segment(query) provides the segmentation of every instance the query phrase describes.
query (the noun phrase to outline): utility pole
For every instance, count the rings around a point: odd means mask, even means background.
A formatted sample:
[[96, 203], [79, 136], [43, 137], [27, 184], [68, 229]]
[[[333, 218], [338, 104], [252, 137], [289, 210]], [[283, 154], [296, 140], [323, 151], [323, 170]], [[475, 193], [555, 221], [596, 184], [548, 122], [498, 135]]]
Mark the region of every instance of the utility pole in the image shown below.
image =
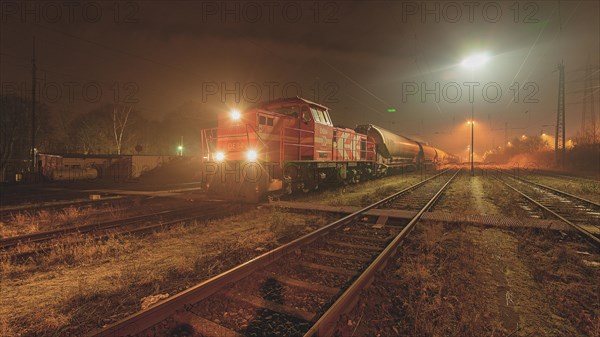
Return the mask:
[[470, 166], [470, 175], [474, 177], [474, 99], [471, 103], [471, 146], [470, 153], [471, 157]]
[[[581, 126], [581, 137], [586, 143], [595, 144], [597, 141], [596, 116], [594, 102], [594, 92], [595, 92], [592, 68], [589, 53], [588, 55], [588, 63], [585, 70], [585, 85], [583, 93], [584, 97], [583, 98]], [[588, 109], [588, 100], [589, 102], [589, 112]]]
[[563, 166], [565, 162], [565, 103], [564, 80], [564, 61], [560, 61], [562, 62], [558, 65], [559, 75], [559, 83], [558, 100], [557, 117], [555, 137], [555, 161], [558, 166]]
[[33, 39], [32, 62], [32, 87], [31, 110], [32, 114], [31, 127], [31, 154], [30, 161], [31, 159], [30, 168], [31, 173], [35, 173], [35, 141], [36, 119], [36, 114], [35, 110], [36, 104], [36, 74], [35, 51], [35, 36]]

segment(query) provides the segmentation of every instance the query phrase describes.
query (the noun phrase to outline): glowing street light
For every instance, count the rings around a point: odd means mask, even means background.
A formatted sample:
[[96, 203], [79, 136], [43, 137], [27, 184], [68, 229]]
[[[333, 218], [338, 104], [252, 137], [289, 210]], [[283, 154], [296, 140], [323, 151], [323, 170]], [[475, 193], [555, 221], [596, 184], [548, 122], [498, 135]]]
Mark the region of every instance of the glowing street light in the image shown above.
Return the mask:
[[477, 68], [485, 64], [489, 59], [489, 55], [486, 53], [478, 53], [480, 54], [475, 54], [470, 56], [466, 58], [461, 62], [461, 66], [472, 69]]
[[[470, 70], [472, 75], [474, 70], [484, 65], [488, 61], [490, 57], [487, 53], [477, 53], [479, 54], [474, 54], [466, 58], [461, 62], [461, 66]], [[471, 176], [474, 176], [474, 97], [471, 103], [471, 119], [468, 123], [471, 127], [471, 150], [470, 148], [471, 156], [471, 168], [470, 170]]]

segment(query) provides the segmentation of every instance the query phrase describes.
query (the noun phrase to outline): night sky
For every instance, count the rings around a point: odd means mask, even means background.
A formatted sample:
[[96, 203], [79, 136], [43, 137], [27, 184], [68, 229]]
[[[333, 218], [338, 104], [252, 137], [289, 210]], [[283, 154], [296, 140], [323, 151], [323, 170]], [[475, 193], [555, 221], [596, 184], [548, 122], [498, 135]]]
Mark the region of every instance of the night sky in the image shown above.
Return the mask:
[[[28, 95], [31, 84], [32, 39], [35, 35], [40, 101], [53, 109], [82, 113], [106, 103], [120, 102], [132, 104], [148, 118], [158, 119], [182, 106], [191, 106], [206, 119], [206, 127], [215, 122], [215, 112], [236, 106], [243, 108], [254, 102], [298, 94], [329, 106], [335, 123], [351, 127], [360, 123], [374, 123], [462, 155], [470, 141], [470, 132], [466, 122], [470, 117], [469, 88], [463, 84], [470, 81], [481, 83], [475, 89], [476, 144], [481, 144], [477, 151], [503, 144], [507, 122], [510, 135], [552, 133], [556, 117], [558, 82], [557, 64], [563, 59], [566, 67], [567, 137], [574, 137], [580, 129], [585, 70], [588, 63], [593, 66], [593, 78], [598, 79], [600, 19], [600, 4], [596, 1], [478, 2], [395, 2], [389, 1], [333, 2], [253, 2], [175, 1], [32, 2], [2, 1], [0, 69], [3, 93], [16, 92]], [[475, 52], [487, 52], [491, 59], [480, 68], [471, 71], [459, 65], [464, 58]], [[422, 98], [420, 89], [429, 89], [431, 93]], [[481, 88], [487, 84], [487, 97], [482, 96]], [[103, 94], [97, 98], [94, 89], [100, 87]], [[503, 90], [497, 97], [496, 88]], [[596, 102], [600, 96], [596, 87]]]

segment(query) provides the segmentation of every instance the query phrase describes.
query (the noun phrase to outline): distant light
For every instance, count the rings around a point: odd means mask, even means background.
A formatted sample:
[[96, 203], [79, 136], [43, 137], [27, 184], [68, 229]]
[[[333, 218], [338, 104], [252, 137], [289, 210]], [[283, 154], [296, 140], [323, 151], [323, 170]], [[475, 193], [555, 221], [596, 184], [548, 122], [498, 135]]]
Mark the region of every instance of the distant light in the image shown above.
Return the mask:
[[487, 53], [478, 53], [480, 54], [475, 54], [468, 57], [461, 62], [461, 65], [464, 67], [473, 69], [479, 67], [484, 64], [489, 60], [489, 57]]
[[246, 153], [246, 159], [249, 161], [255, 161], [257, 158], [257, 152], [254, 150], [248, 150]]
[[235, 121], [239, 120], [241, 117], [241, 112], [240, 114], [239, 110], [232, 110], [231, 113], [231, 118]]
[[222, 152], [217, 152], [215, 155], [215, 160], [218, 161], [223, 161], [225, 158], [225, 154]]
[[396, 109], [392, 108], [387, 109], [387, 112], [390, 113], [395, 113], [396, 111]]
[[467, 121], [468, 126], [469, 125], [474, 124], [474, 121]]
[[521, 137], [523, 140], [527, 139], [526, 135], [523, 134]]
[[184, 147], [180, 145], [179, 147], [178, 145], [178, 150], [182, 150], [183, 148]]

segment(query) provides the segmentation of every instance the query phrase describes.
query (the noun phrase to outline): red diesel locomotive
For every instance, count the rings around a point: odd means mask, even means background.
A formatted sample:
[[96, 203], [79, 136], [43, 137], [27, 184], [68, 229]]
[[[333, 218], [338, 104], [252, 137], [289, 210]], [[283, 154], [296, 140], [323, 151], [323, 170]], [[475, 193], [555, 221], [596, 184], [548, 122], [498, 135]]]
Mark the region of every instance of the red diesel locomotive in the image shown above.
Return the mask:
[[308, 191], [329, 183], [352, 183], [385, 175], [394, 170], [408, 170], [420, 167], [427, 168], [456, 160], [452, 155], [373, 125], [359, 125], [356, 130], [334, 126], [327, 107], [302, 98], [297, 97], [264, 102], [242, 112], [237, 110], [219, 114], [217, 128], [201, 130], [202, 152], [202, 180], [211, 193], [227, 199], [254, 202], [271, 192], [292, 192], [297, 190]]

